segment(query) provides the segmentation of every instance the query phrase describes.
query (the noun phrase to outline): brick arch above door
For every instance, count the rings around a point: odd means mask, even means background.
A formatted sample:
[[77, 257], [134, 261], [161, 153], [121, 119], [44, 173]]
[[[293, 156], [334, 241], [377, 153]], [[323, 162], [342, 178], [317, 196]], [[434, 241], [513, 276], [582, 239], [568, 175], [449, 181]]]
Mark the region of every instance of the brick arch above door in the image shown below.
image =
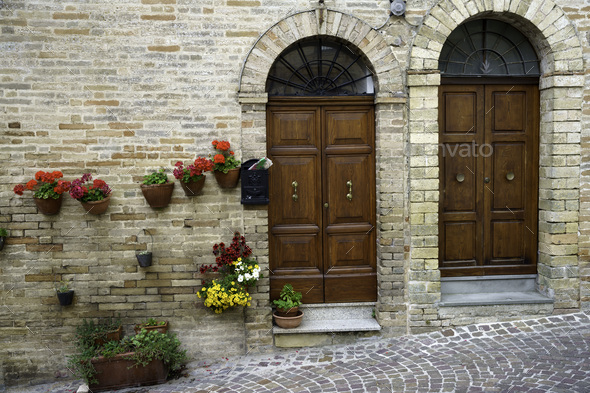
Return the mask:
[[375, 85], [376, 93], [381, 96], [390, 96], [395, 93], [401, 94], [403, 90], [403, 83], [399, 65], [390, 47], [380, 33], [360, 19], [337, 11], [325, 9], [300, 12], [289, 16], [278, 22], [264, 33], [256, 42], [248, 54], [243, 65], [240, 77], [239, 88], [240, 97], [264, 94], [269, 70], [279, 54], [290, 45], [304, 38], [318, 36], [327, 36], [337, 38], [353, 45], [360, 51], [372, 68], [375, 75]]
[[[576, 206], [579, 199], [581, 115], [584, 80], [582, 49], [576, 30], [561, 8], [552, 1], [513, 0], [508, 2], [470, 0], [465, 2], [442, 0], [435, 5], [425, 17], [412, 45], [408, 74], [409, 105], [408, 110], [410, 151], [408, 184], [411, 198], [409, 202], [411, 240], [409, 286], [420, 290], [410, 291], [410, 303], [421, 309], [424, 317], [437, 312], [436, 302], [440, 297], [440, 274], [438, 270], [438, 234], [439, 174], [438, 151], [439, 132], [438, 119], [438, 90], [441, 80], [438, 63], [442, 47], [450, 34], [462, 23], [472, 19], [487, 18], [502, 20], [519, 28], [534, 46], [540, 59], [541, 75], [540, 82], [541, 122], [540, 126], [539, 255], [538, 269], [540, 289], [555, 299], [555, 309], [580, 308], [579, 279], [576, 284], [565, 271], [578, 272], [578, 234], [579, 210]], [[557, 98], [561, 95], [569, 97], [567, 104]], [[560, 237], [567, 238], [567, 245], [562, 247]], [[567, 113], [566, 118], [559, 117], [559, 110]], [[565, 145], [559, 144], [563, 137], [568, 141]], [[424, 298], [431, 300], [431, 304], [424, 304]], [[571, 210], [559, 206], [569, 204]], [[425, 321], [416, 321], [417, 326]]]

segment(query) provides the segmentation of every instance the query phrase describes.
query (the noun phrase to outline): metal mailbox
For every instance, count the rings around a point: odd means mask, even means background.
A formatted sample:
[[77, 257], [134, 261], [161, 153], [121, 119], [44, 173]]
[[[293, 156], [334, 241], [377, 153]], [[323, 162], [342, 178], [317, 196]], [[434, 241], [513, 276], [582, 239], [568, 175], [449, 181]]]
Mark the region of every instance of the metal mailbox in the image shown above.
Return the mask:
[[251, 159], [241, 164], [241, 204], [252, 205], [262, 205], [269, 204], [269, 176], [268, 169], [247, 170], [259, 160], [257, 159]]

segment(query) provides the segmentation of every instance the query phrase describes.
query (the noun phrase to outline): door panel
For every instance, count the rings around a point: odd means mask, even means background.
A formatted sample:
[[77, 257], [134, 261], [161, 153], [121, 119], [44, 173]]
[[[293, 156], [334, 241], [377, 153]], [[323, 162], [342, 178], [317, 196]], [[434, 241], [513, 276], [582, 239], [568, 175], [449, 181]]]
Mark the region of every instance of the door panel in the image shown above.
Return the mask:
[[[439, 265], [442, 276], [482, 275], [489, 274], [520, 274], [536, 272], [537, 246], [538, 151], [539, 108], [538, 87], [530, 85], [444, 85], [440, 87], [439, 102], [440, 147], [439, 152], [440, 168]], [[471, 152], [465, 147], [473, 143]]]
[[[271, 169], [270, 184], [269, 222], [271, 299], [276, 299], [283, 285], [290, 282], [302, 294], [304, 303], [376, 301], [376, 256], [375, 203], [374, 109], [372, 105], [364, 104], [363, 99], [335, 98], [331, 101], [299, 98], [295, 100], [281, 99], [270, 101], [267, 109], [268, 153], [274, 164]], [[292, 197], [296, 193], [293, 181], [297, 182], [297, 198]]]

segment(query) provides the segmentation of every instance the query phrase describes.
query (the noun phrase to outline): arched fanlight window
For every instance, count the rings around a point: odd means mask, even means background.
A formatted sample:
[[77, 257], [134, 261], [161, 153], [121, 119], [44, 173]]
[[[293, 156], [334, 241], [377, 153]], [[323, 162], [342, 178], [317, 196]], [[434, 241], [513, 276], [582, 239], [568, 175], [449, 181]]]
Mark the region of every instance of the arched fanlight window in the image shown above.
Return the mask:
[[482, 19], [468, 22], [457, 27], [450, 35], [444, 45], [439, 60], [439, 69], [444, 76], [540, 76], [540, 71], [538, 59], [535, 51], [528, 39], [518, 30], [509, 24], [496, 20]]
[[269, 96], [330, 96], [353, 95], [368, 95], [374, 93], [372, 74], [359, 55], [345, 44], [337, 42], [324, 38], [313, 38], [299, 41], [290, 46], [281, 53], [271, 68], [269, 74], [266, 87]]

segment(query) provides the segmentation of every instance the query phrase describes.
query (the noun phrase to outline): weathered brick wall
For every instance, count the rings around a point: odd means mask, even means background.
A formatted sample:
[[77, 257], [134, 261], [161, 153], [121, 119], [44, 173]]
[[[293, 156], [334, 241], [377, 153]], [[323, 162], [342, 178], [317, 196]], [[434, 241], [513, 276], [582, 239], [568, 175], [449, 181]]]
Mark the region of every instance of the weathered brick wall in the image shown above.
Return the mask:
[[[461, 18], [488, 10], [510, 17], [503, 9], [529, 17], [527, 9], [542, 12], [543, 27], [556, 50], [543, 63], [548, 74], [542, 118], [548, 152], [543, 162], [545, 178], [541, 208], [551, 213], [540, 240], [551, 250], [543, 249], [543, 282], [563, 309], [590, 308], [590, 245], [588, 169], [590, 80], [587, 64], [589, 55], [587, 5], [583, 0], [538, 1], [444, 0], [434, 12], [435, 0], [409, 0], [406, 18], [392, 18], [379, 31], [387, 16], [388, 0], [326, 0], [321, 13], [315, 0], [127, 0], [114, 4], [96, 1], [83, 3], [17, 0], [3, 2], [0, 9], [2, 35], [0, 71], [0, 222], [12, 232], [0, 259], [1, 306], [0, 311], [0, 378], [7, 384], [44, 380], [65, 369], [65, 355], [71, 353], [74, 328], [82, 319], [121, 314], [128, 334], [133, 324], [147, 317], [167, 318], [195, 359], [261, 351], [272, 343], [267, 277], [254, 289], [252, 307], [215, 316], [194, 298], [202, 280], [197, 267], [213, 261], [212, 244], [230, 240], [234, 230], [244, 232], [264, 270], [268, 267], [267, 207], [242, 207], [238, 189], [223, 192], [209, 174], [202, 195], [187, 199], [177, 183], [171, 206], [158, 212], [148, 207], [138, 187], [143, 175], [160, 167], [171, 168], [176, 161], [210, 154], [212, 139], [229, 139], [239, 158], [259, 157], [266, 152], [266, 122], [264, 85], [267, 70], [280, 51], [298, 39], [319, 34], [335, 36], [355, 44], [374, 69], [378, 92], [376, 96], [379, 294], [376, 316], [387, 335], [435, 329], [454, 318], [437, 310], [440, 288], [437, 258], [438, 226], [437, 87], [440, 82], [436, 60], [445, 37]], [[30, 179], [37, 170], [62, 170], [69, 181], [87, 171], [107, 181], [115, 189], [108, 212], [101, 216], [87, 216], [75, 200], [67, 198], [58, 217], [38, 214], [30, 195], [15, 197], [11, 187]], [[75, 305], [63, 308], [56, 303], [54, 280], [71, 279], [76, 293]], [[151, 247], [141, 228], [154, 234], [154, 265], [147, 269], [138, 268], [134, 251]], [[559, 35], [565, 22], [574, 27], [573, 41]], [[540, 19], [523, 27], [539, 25]]]

